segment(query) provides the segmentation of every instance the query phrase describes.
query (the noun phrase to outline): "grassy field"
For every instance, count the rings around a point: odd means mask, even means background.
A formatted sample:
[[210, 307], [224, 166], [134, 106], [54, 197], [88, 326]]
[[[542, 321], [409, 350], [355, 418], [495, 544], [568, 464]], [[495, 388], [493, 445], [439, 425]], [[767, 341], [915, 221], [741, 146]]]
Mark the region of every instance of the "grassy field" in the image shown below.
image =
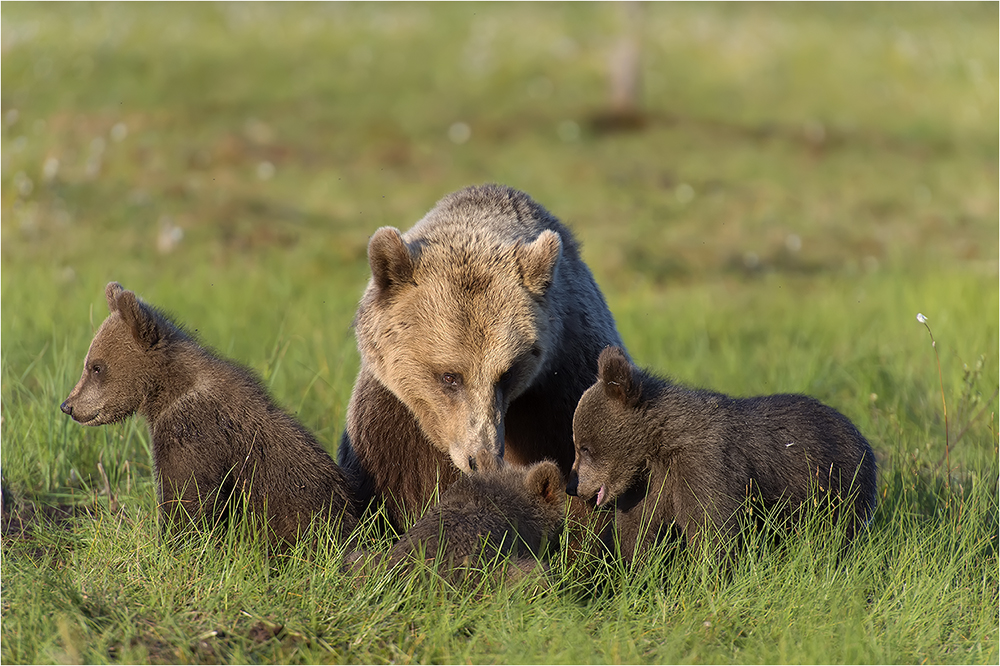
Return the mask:
[[[607, 109], [607, 60], [626, 23], [615, 4], [71, 4], [2, 4], [0, 316], [4, 512], [0, 662], [90, 662], [879, 662], [997, 663], [998, 657], [998, 191], [998, 10], [996, 4], [654, 4], [641, 9], [643, 129], [605, 133], [593, 120]], [[337, 548], [275, 564], [235, 534], [169, 549], [157, 538], [147, 430], [141, 419], [97, 430], [79, 427], [57, 409], [76, 381], [93, 331], [107, 313], [102, 288], [113, 279], [186, 322], [206, 343], [259, 371], [277, 398], [334, 450], [359, 361], [350, 322], [368, 275], [366, 239], [380, 225], [408, 228], [446, 192], [488, 180], [524, 189], [574, 229], [635, 359], [682, 382], [731, 393], [806, 392], [838, 408], [868, 436], [880, 462], [879, 505], [868, 539], [838, 564], [830, 528], [817, 518], [795, 538], [751, 548], [732, 572], [665, 551], [633, 571], [556, 557], [546, 579], [451, 586], [436, 578], [342, 574]], [[915, 316], [926, 314], [936, 345]]]

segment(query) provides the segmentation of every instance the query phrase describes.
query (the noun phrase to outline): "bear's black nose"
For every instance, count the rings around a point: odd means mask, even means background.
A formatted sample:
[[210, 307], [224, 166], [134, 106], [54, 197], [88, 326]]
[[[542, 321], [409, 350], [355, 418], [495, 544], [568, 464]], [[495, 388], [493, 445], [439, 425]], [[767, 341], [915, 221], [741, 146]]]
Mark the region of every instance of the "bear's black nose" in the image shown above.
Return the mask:
[[577, 496], [578, 478], [577, 472], [571, 471], [568, 480], [566, 488], [566, 494], [573, 496]]
[[61, 411], [68, 415], [72, 416], [72, 412], [73, 410], [72, 406], [67, 402], [69, 401], [64, 401], [60, 406]]

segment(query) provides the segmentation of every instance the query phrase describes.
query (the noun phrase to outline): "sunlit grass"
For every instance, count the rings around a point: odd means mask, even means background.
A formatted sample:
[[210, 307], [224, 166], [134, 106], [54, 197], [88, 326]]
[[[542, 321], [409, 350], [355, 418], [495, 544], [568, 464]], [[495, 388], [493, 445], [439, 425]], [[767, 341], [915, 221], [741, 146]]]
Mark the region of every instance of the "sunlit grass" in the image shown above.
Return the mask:
[[[997, 6], [993, 5], [649, 4], [642, 9], [644, 131], [604, 135], [590, 121], [606, 104], [606, 62], [624, 18], [617, 4], [235, 4], [43, 5], [4, 2], [0, 152], [1, 464], [7, 492], [23, 515], [69, 506], [92, 514], [41, 525], [29, 539], [3, 536], [1, 660], [5, 663], [66, 662], [912, 662], [997, 663], [998, 385]], [[731, 570], [665, 548], [631, 569], [560, 550], [544, 580], [457, 585], [431, 574], [358, 576], [342, 570], [340, 545], [270, 561], [238, 532], [165, 545], [157, 532], [148, 433], [141, 419], [93, 430], [73, 423], [57, 409], [76, 381], [94, 329], [105, 318], [104, 284], [115, 279], [194, 329], [204, 343], [256, 370], [273, 394], [335, 451], [359, 361], [350, 322], [368, 276], [366, 240], [379, 225], [409, 227], [447, 191], [488, 180], [523, 188], [574, 229], [634, 359], [656, 372], [734, 395], [803, 391], [849, 415], [869, 439], [880, 463], [879, 505], [867, 537], [839, 562], [830, 527], [817, 518], [777, 545], [754, 542]], [[918, 311], [930, 317], [941, 367], [919, 322]], [[470, 129], [464, 144], [448, 137], [459, 121]], [[363, 528], [362, 539], [376, 552], [388, 545]], [[942, 396], [948, 409], [948, 459]]]
[[[256, 547], [227, 534], [167, 547], [158, 537], [149, 501], [133, 498], [128, 513], [116, 517], [103, 512], [70, 532], [44, 532], [26, 549], [8, 551], [6, 564], [41, 585], [5, 585], [5, 662], [60, 661], [75, 653], [82, 661], [244, 661], [250, 658], [295, 662], [388, 660], [610, 662], [745, 661], [880, 662], [885, 660], [988, 663], [996, 655], [995, 630], [996, 581], [983, 565], [996, 558], [995, 487], [976, 481], [936, 518], [920, 517], [895, 504], [883, 503], [868, 532], [841, 562], [828, 544], [837, 532], [817, 513], [795, 535], [776, 544], [752, 543], [730, 570], [662, 549], [637, 568], [568, 565], [555, 561], [544, 580], [456, 582], [419, 569], [404, 576], [383, 570], [362, 578], [342, 571], [338, 546], [312, 555], [300, 550], [279, 562], [268, 563]], [[38, 608], [59, 609], [54, 615], [38, 615]], [[934, 493], [919, 481], [915, 493]]]

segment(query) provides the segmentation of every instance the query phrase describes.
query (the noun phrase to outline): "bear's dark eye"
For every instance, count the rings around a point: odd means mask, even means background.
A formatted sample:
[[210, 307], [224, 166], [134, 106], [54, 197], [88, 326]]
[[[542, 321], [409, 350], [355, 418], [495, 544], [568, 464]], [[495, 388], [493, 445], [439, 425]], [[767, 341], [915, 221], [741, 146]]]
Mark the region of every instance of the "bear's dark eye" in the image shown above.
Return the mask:
[[512, 368], [506, 371], [500, 378], [497, 383], [497, 384], [502, 391], [506, 392], [509, 388], [514, 376], [514, 369]]
[[591, 455], [591, 451], [589, 447], [590, 446], [585, 446], [580, 446], [580, 453], [585, 456], [590, 457]]
[[450, 389], [456, 389], [462, 386], [462, 376], [460, 373], [446, 372], [440, 376], [441, 383], [444, 387]]
[[91, 371], [93, 375], [97, 376], [102, 374], [105, 369], [103, 364], [95, 362], [91, 367]]

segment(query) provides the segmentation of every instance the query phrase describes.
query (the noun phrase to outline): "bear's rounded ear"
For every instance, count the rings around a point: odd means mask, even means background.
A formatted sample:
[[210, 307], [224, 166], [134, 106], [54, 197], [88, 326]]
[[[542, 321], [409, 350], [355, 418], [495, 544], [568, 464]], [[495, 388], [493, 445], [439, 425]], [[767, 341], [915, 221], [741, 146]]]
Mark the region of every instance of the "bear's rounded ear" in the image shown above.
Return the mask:
[[598, 360], [598, 380], [604, 387], [606, 394], [610, 397], [630, 407], [634, 407], [639, 403], [641, 396], [641, 381], [636, 375], [635, 369], [620, 347], [609, 346], [602, 350]]
[[105, 292], [107, 302], [110, 312], [114, 312], [117, 311], [117, 301], [118, 297], [124, 290], [120, 283], [114, 282], [109, 282], [106, 287]]
[[151, 348], [160, 340], [160, 332], [156, 317], [140, 302], [133, 292], [125, 290], [118, 294], [116, 301], [116, 308], [135, 340], [142, 347]]
[[413, 282], [414, 263], [412, 255], [404, 242], [398, 229], [391, 227], [382, 227], [375, 232], [369, 241], [368, 254], [374, 284], [380, 293], [400, 285]]
[[518, 247], [517, 256], [523, 284], [527, 290], [536, 296], [543, 296], [554, 280], [558, 261], [561, 254], [562, 245], [560, 236], [552, 230], [545, 230], [533, 241], [529, 244]]
[[525, 485], [531, 495], [540, 498], [544, 502], [550, 504], [560, 503], [564, 500], [565, 492], [565, 487], [561, 473], [557, 465], [549, 460], [543, 460], [530, 468], [525, 478]]

